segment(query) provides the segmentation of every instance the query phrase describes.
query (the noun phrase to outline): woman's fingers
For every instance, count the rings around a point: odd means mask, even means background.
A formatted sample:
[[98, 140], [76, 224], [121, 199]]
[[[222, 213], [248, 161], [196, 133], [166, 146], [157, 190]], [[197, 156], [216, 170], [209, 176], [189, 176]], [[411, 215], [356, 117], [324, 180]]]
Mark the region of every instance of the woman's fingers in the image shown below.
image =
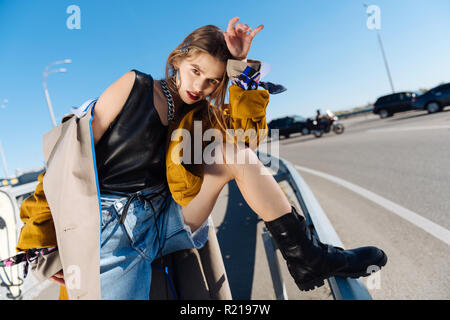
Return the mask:
[[224, 36], [227, 43], [228, 48], [233, 56], [237, 58], [242, 59], [246, 58], [251, 45], [253, 39], [264, 27], [263, 25], [259, 25], [254, 31], [249, 25], [238, 22], [240, 17], [235, 17], [230, 19], [226, 32], [224, 32]]
[[235, 25], [236, 23], [239, 19], [239, 17], [235, 17], [231, 19], [230, 20], [228, 24], [227, 33], [227, 34], [231, 36], [234, 36], [236, 32], [235, 31]]
[[64, 276], [63, 271], [61, 270], [52, 276], [49, 280], [56, 283], [60, 285], [65, 285]]
[[236, 26], [236, 30], [241, 33], [243, 33], [247, 31], [250, 27], [249, 26], [245, 24], [245, 25], [241, 23], [238, 23]]
[[247, 33], [252, 31], [248, 24], [244, 24], [240, 22], [238, 24], [237, 22], [239, 21], [239, 17], [235, 17], [231, 19], [230, 19], [226, 33], [229, 36], [235, 36], [239, 34], [247, 34]]
[[54, 276], [58, 277], [59, 278], [63, 278], [64, 276], [62, 269], [61, 271], [57, 272]]
[[259, 26], [255, 29], [253, 31], [252, 30], [250, 34], [252, 38], [255, 37], [256, 34], [261, 31], [264, 27], [264, 25], [261, 25]]
[[252, 30], [248, 24], [244, 24], [240, 22], [236, 24], [239, 20], [239, 17], [233, 17], [229, 22], [226, 34], [229, 36], [246, 35], [250, 35], [252, 38], [264, 28], [264, 25], [259, 25], [256, 29]]
[[49, 280], [56, 283], [60, 285], [65, 285], [65, 282], [63, 278], [60, 278], [53, 276], [50, 278], [49, 279]]

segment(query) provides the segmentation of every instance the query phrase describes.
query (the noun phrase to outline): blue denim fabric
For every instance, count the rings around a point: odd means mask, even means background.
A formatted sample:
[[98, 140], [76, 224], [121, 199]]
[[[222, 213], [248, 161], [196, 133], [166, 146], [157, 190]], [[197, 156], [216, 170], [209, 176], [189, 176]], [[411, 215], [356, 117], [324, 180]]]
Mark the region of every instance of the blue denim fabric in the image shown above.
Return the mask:
[[[101, 293], [102, 299], [112, 299], [129, 300], [133, 299], [148, 300], [150, 292], [152, 270], [151, 265], [152, 261], [160, 255], [159, 251], [161, 247], [161, 254], [165, 255], [179, 250], [191, 248], [200, 248], [207, 242], [209, 225], [208, 220], [197, 230], [193, 234], [188, 226], [184, 224], [180, 205], [174, 201], [169, 191], [155, 197], [151, 200], [142, 200], [138, 198], [133, 200], [130, 205], [123, 224], [118, 223], [128, 198], [116, 195], [101, 195], [102, 216], [101, 227], [100, 271]], [[147, 193], [159, 192], [161, 188], [146, 189]]]

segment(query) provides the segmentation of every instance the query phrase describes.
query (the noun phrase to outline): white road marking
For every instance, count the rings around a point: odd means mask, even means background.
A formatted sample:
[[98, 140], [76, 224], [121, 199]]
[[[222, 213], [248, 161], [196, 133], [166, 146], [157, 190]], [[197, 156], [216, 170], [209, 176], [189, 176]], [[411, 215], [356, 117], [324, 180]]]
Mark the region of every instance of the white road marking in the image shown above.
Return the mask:
[[396, 132], [409, 131], [428, 130], [448, 129], [450, 129], [450, 125], [435, 125], [433, 126], [424, 126], [404, 127], [391, 128], [371, 129], [367, 130], [367, 132]]
[[342, 179], [319, 171], [296, 165], [293, 165], [296, 169], [315, 175], [331, 181], [344, 187], [381, 206], [425, 231], [450, 246], [450, 231], [443, 227], [425, 218], [418, 214], [395, 203], [361, 187]]

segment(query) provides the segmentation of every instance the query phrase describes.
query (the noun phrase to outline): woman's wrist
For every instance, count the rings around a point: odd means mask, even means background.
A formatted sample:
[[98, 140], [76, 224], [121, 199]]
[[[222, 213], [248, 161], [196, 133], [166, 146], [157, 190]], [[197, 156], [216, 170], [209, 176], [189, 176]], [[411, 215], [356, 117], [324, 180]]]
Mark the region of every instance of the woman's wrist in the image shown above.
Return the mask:
[[261, 67], [261, 62], [257, 60], [254, 60], [245, 58], [245, 60], [240, 60], [236, 59], [232, 58], [234, 59], [229, 59], [227, 62], [227, 68], [226, 66], [227, 73], [230, 79], [237, 77], [244, 72], [244, 71], [248, 66], [257, 71], [259, 71]]
[[227, 63], [227, 73], [230, 79], [232, 84], [238, 85], [240, 87], [245, 90], [257, 90], [260, 77], [260, 72], [261, 62], [256, 60], [248, 60], [246, 57], [245, 60], [230, 59]]

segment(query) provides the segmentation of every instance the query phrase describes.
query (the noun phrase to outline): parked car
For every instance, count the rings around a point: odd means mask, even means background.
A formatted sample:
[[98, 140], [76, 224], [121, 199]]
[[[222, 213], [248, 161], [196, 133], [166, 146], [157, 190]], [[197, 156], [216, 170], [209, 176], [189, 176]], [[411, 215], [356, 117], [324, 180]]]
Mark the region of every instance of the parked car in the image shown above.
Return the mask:
[[287, 138], [294, 133], [301, 133], [302, 135], [306, 135], [310, 133], [311, 129], [311, 124], [307, 120], [307, 119], [301, 116], [296, 115], [294, 116], [289, 116], [272, 120], [268, 124], [269, 132], [269, 136], [271, 136], [271, 129], [279, 129], [279, 137], [283, 136]]
[[413, 110], [412, 100], [421, 94], [417, 92], [400, 92], [397, 93], [386, 95], [378, 98], [374, 105], [373, 110], [373, 114], [379, 114], [380, 118], [384, 118], [389, 117], [396, 113], [408, 111]]
[[450, 83], [445, 83], [447, 84], [442, 84], [436, 87], [431, 89], [422, 95], [415, 98], [412, 103], [414, 109], [419, 110], [426, 110], [430, 113], [439, 112], [437, 111], [442, 111], [444, 107], [450, 105]]

